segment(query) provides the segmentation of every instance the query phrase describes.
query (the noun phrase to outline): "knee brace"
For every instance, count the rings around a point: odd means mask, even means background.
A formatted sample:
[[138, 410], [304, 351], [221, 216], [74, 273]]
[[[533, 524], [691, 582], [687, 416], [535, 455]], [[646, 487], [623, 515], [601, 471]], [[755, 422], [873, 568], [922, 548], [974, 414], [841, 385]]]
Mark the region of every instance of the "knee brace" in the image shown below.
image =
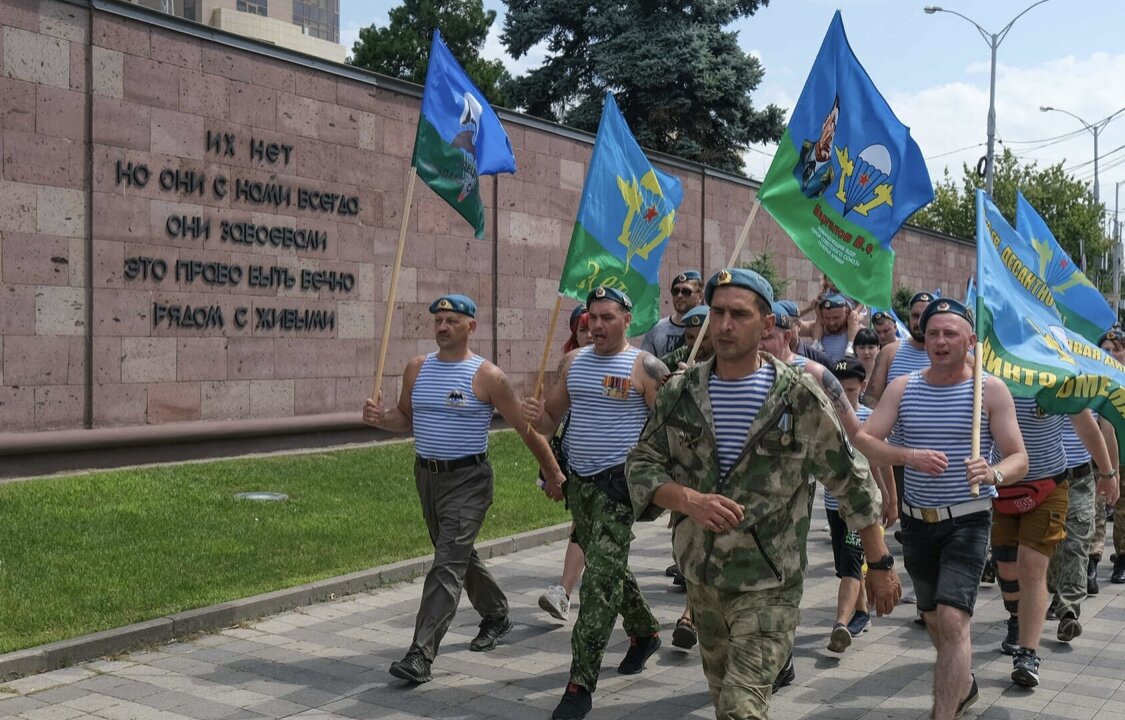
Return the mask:
[[1018, 579], [1009, 580], [998, 577], [997, 581], [1002, 593], [1011, 594], [1015, 594], [1020, 592], [1020, 584]]
[[1018, 615], [1019, 604], [1019, 600], [1014, 600], [1004, 599], [1003, 602], [1005, 608], [1012, 616]]
[[1018, 546], [993, 546], [991, 550], [993, 559], [997, 562], [1016, 562], [1018, 555]]

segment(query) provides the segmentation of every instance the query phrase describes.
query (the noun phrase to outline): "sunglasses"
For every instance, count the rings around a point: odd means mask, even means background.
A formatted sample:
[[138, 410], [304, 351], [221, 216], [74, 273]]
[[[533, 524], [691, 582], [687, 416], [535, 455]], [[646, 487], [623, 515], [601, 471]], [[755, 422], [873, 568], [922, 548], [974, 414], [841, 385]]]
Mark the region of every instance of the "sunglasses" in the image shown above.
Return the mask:
[[679, 296], [686, 297], [692, 295], [697, 291], [693, 288], [687, 287], [680, 286], [682, 287], [673, 288], [670, 293], [674, 296]]

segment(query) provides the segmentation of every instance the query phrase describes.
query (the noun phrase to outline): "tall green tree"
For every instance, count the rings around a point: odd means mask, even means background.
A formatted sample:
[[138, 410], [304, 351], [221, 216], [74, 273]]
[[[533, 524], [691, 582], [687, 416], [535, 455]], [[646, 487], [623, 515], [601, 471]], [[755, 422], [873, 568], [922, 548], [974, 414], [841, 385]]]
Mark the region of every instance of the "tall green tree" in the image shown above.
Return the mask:
[[723, 28], [769, 4], [764, 0], [505, 0], [508, 8], [501, 40], [517, 60], [542, 43], [549, 55], [543, 65], [512, 81], [507, 91], [516, 108], [592, 132], [597, 128], [606, 91], [611, 91], [640, 145], [734, 172], [742, 172], [741, 152], [751, 143], [778, 140], [784, 131], [784, 112], [772, 104], [758, 111], [751, 101], [751, 93], [759, 86], [764, 72], [759, 60], [738, 48], [737, 34]]
[[369, 26], [360, 30], [350, 63], [362, 68], [419, 84], [424, 84], [433, 29], [440, 30], [448, 48], [491, 104], [506, 105], [503, 87], [512, 79], [500, 60], [485, 60], [480, 56], [490, 28], [496, 19], [496, 12], [484, 9], [482, 0], [404, 0], [403, 4], [389, 11], [389, 21], [386, 27]]
[[[996, 158], [992, 199], [1014, 227], [1017, 190], [1021, 192], [1041, 215], [1061, 245], [1075, 261], [1079, 263], [1080, 243], [1084, 240], [1090, 279], [1097, 283], [1097, 260], [1110, 248], [1100, 223], [1104, 210], [1103, 205], [1095, 201], [1089, 185], [1064, 172], [1061, 162], [1042, 169], [1034, 162], [1024, 164], [1009, 150], [1005, 148], [1002, 157]], [[935, 184], [935, 201], [913, 215], [909, 222], [916, 225], [963, 238], [976, 238], [975, 189], [984, 187], [984, 179], [977, 174], [974, 168], [965, 165], [960, 183], [955, 182], [947, 170], [942, 180]]]

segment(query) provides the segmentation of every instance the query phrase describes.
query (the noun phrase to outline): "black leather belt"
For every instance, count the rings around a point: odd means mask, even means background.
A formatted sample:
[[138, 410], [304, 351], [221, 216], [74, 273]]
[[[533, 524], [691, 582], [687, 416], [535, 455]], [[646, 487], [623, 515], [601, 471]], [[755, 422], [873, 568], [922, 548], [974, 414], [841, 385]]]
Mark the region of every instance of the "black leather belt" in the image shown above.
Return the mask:
[[1087, 462], [1075, 467], [1067, 469], [1063, 475], [1063, 478], [1067, 480], [1071, 480], [1082, 477], [1090, 473], [1093, 469], [1092, 463], [1088, 460]]
[[487, 453], [478, 454], [449, 460], [431, 459], [416, 456], [417, 463], [431, 473], [444, 472], [452, 471], [474, 466], [479, 465], [487, 460]]
[[625, 476], [625, 464], [622, 463], [603, 470], [590, 476], [582, 476], [576, 474], [576, 478], [581, 481], [586, 481], [595, 483], [607, 481], [623, 477]]

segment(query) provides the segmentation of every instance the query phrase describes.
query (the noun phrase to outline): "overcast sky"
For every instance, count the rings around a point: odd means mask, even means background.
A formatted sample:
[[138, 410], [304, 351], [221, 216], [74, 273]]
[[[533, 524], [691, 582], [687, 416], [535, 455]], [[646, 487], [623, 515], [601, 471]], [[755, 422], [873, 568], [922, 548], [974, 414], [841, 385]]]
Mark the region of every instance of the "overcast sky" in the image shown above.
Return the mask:
[[[947, 167], [958, 180], [963, 162], [974, 164], [985, 152], [990, 60], [990, 46], [971, 23], [950, 13], [924, 14], [925, 3], [911, 0], [773, 0], [767, 8], [735, 25], [743, 49], [760, 57], [766, 76], [752, 99], [760, 107], [772, 102], [789, 111], [799, 95], [834, 10], [840, 8], [852, 48], [879, 89], [919, 143], [935, 181]], [[1049, 0], [1017, 20], [997, 52], [996, 98], [998, 154], [1007, 146], [1025, 161], [1036, 160], [1042, 166], [1062, 161], [1069, 172], [1086, 181], [1093, 178], [1093, 136], [1074, 118], [1058, 112], [1039, 112], [1042, 105], [1063, 108], [1093, 125], [1125, 106], [1125, 51], [1121, 39], [1125, 30], [1125, 3], [1120, 0]], [[1099, 134], [1101, 198], [1113, 212], [1116, 182], [1125, 183], [1125, 116], [1123, 112]], [[990, 33], [997, 33], [1015, 16], [1032, 4], [1032, 0], [948, 0], [942, 7], [965, 14]], [[397, 0], [341, 0], [341, 42], [350, 50], [361, 26], [387, 24], [387, 11], [401, 3]], [[499, 13], [483, 54], [502, 59], [515, 75], [541, 63], [542, 53], [514, 61], [506, 55], [499, 39], [505, 5], [500, 0], [485, 0], [485, 6]], [[745, 156], [750, 175], [760, 179], [768, 168], [775, 146], [758, 146]]]

